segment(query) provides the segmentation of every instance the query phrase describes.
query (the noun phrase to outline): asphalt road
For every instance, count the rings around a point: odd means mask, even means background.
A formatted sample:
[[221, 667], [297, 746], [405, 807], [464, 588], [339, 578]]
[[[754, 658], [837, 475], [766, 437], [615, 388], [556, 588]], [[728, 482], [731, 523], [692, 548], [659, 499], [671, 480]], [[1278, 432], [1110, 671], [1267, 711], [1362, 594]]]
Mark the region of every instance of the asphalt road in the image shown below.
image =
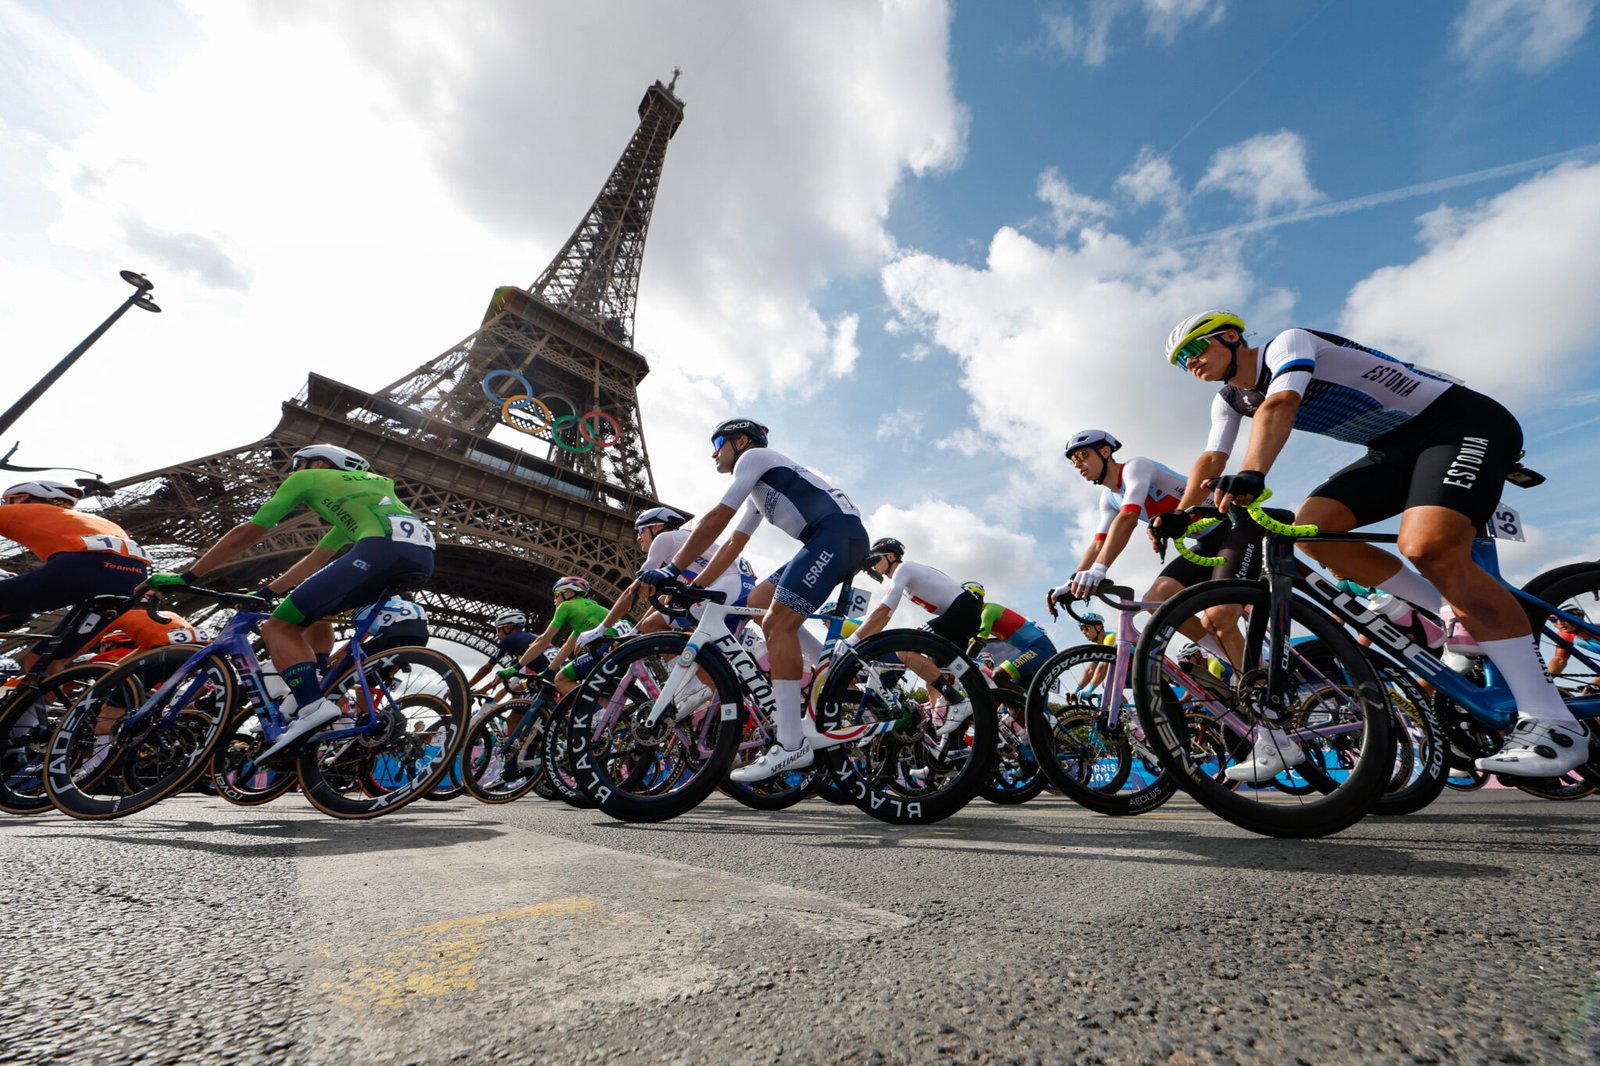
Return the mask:
[[1096, 817], [1049, 796], [1017, 809], [981, 803], [935, 828], [897, 829], [816, 800], [781, 814], [752, 813], [721, 797], [669, 825], [631, 826], [531, 798], [507, 807], [421, 803], [375, 823], [333, 823], [291, 796], [254, 811], [188, 796], [114, 823], [75, 823], [59, 816], [0, 821], [0, 1063], [905, 1062], [1594, 1062], [1600, 1055], [1600, 936], [1591, 887], [1600, 881], [1600, 803], [1555, 804], [1507, 792], [1447, 798], [1409, 819], [1366, 822], [1328, 841], [1277, 841], [1245, 835], [1181, 800], [1136, 821]]

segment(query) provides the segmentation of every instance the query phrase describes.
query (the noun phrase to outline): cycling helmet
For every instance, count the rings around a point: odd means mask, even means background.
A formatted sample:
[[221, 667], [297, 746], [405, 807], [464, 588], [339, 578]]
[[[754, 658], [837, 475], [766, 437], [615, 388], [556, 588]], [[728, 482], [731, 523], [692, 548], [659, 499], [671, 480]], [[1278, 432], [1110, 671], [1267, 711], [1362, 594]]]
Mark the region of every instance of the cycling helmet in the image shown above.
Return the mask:
[[1196, 654], [1205, 654], [1204, 649], [1196, 643], [1190, 642], [1185, 645], [1181, 650], [1179, 654], [1179, 659], [1186, 659]]
[[590, 592], [590, 584], [586, 579], [576, 576], [563, 576], [556, 581], [552, 590], [553, 594], [558, 594], [565, 591], [570, 591], [580, 596], [588, 596]]
[[497, 616], [493, 622], [493, 628], [498, 629], [509, 626], [520, 627], [527, 625], [527, 617], [524, 612], [514, 610], [505, 612]]
[[972, 581], [962, 583], [962, 589], [981, 600], [985, 598], [985, 588], [980, 582]]
[[725, 420], [717, 425], [711, 433], [711, 438], [714, 442], [717, 438], [741, 434], [749, 437], [752, 447], [767, 448], [769, 428], [753, 420], [740, 417]]
[[1103, 444], [1109, 446], [1114, 453], [1121, 447], [1120, 441], [1108, 432], [1096, 429], [1086, 429], [1074, 434], [1065, 447], [1064, 453], [1069, 459], [1074, 452], [1086, 448], [1096, 447]]
[[635, 524], [636, 531], [648, 525], [663, 524], [669, 529], [678, 529], [688, 520], [685, 516], [668, 507], [655, 507], [643, 511], [636, 517]]
[[1170, 333], [1165, 346], [1165, 357], [1170, 365], [1179, 366], [1179, 352], [1192, 341], [1209, 336], [1227, 328], [1237, 329], [1242, 335], [1245, 329], [1244, 321], [1232, 312], [1217, 310], [1211, 310], [1189, 317], [1178, 323]]
[[78, 501], [83, 497], [83, 490], [75, 485], [55, 481], [41, 480], [20, 483], [12, 486], [4, 491], [0, 496], [7, 502], [12, 502], [14, 497], [26, 497], [39, 500]]
[[1097, 612], [1089, 611], [1079, 615], [1080, 625], [1098, 624], [1104, 627], [1104, 618]]
[[880, 538], [871, 544], [866, 560], [868, 566], [874, 565], [878, 558], [891, 555], [903, 560], [905, 553], [905, 546], [899, 540], [892, 538]]
[[370, 464], [365, 458], [354, 452], [344, 448], [328, 444], [314, 444], [300, 449], [293, 453], [293, 464], [297, 469], [304, 463], [319, 459], [327, 461], [335, 468], [350, 471], [366, 471], [370, 469]]

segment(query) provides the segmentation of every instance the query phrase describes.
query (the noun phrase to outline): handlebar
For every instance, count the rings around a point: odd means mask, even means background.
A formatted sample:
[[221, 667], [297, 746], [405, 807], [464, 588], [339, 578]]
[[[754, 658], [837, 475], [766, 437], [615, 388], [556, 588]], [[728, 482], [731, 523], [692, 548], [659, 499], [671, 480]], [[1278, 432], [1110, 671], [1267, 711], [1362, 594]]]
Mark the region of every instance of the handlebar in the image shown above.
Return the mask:
[[[1134, 593], [1132, 587], [1103, 584], [1092, 594], [1092, 598], [1099, 599], [1109, 607], [1119, 611], [1131, 609]], [[1086, 623], [1075, 607], [1078, 603], [1087, 603], [1087, 599], [1070, 601], [1058, 601], [1069, 615], [1081, 625]]]
[[708, 602], [726, 604], [726, 592], [671, 581], [655, 586], [655, 594], [649, 599], [653, 607], [667, 617], [681, 618], [691, 617], [691, 608], [695, 603]]
[[179, 590], [174, 590], [206, 597], [216, 602], [244, 610], [259, 610], [270, 607], [270, 603], [261, 597], [250, 594], [238, 593], [185, 585]]

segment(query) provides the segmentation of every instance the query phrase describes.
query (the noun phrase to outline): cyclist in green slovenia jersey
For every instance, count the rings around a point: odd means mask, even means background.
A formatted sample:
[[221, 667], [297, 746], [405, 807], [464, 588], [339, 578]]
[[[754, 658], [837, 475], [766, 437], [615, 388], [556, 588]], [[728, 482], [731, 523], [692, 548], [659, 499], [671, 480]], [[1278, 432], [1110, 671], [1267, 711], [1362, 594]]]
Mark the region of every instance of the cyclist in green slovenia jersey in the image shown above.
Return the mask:
[[420, 586], [433, 572], [435, 540], [428, 526], [399, 501], [392, 480], [370, 472], [366, 459], [342, 447], [321, 444], [304, 447], [292, 455], [294, 470], [252, 518], [234, 527], [182, 574], [152, 574], [148, 586], [157, 591], [204, 583], [204, 578], [262, 540], [270, 530], [300, 505], [308, 506], [333, 526], [316, 547], [261, 591], [274, 595], [290, 590], [259, 631], [269, 655], [290, 691], [282, 709], [291, 722], [282, 737], [258, 758], [267, 757], [334, 720], [340, 714], [338, 705], [323, 699], [317, 659], [325, 662], [335, 640], [331, 623], [321, 621], [340, 612], [374, 603], [394, 585]]
[[[1182, 505], [1200, 502], [1207, 482], [1215, 479], [1215, 505], [1248, 504], [1262, 493], [1267, 474], [1294, 429], [1366, 446], [1368, 454], [1330, 476], [1309, 495], [1295, 519], [1331, 531], [1347, 531], [1399, 515], [1399, 551], [1416, 570], [1371, 544], [1319, 542], [1304, 545], [1307, 554], [1353, 581], [1388, 592], [1437, 616], [1447, 601], [1512, 689], [1519, 716], [1500, 752], [1477, 761], [1478, 768], [1498, 774], [1555, 777], [1589, 760], [1588, 732], [1568, 710], [1539, 660], [1527, 617], [1509, 591], [1471, 558], [1472, 540], [1498, 507], [1501, 485], [1520, 457], [1524, 434], [1516, 418], [1499, 403], [1439, 373], [1422, 369], [1335, 334], [1305, 329], [1286, 329], [1258, 348], [1244, 344], [1244, 320], [1229, 312], [1213, 310], [1186, 318], [1173, 329], [1164, 348], [1167, 362], [1221, 388], [1210, 405], [1212, 426], [1205, 451], [1195, 462]], [[1261, 730], [1250, 762], [1230, 769], [1263, 781], [1305, 757], [1295, 744]], [[1243, 419], [1253, 420], [1250, 438], [1238, 473], [1222, 476]], [[1430, 645], [1443, 645], [1443, 631], [1416, 618], [1416, 637]]]
[[600, 626], [607, 619], [608, 609], [591, 597], [589, 581], [579, 576], [564, 576], [554, 583], [552, 591], [557, 605], [547, 628], [521, 653], [520, 662], [525, 667], [532, 666], [561, 634], [566, 634], [564, 642], [548, 666], [556, 672], [553, 681], [558, 692], [563, 695], [589, 674], [609, 649], [610, 641], [624, 634], [626, 623], [605, 627], [600, 638], [587, 646], [573, 659], [578, 635]]

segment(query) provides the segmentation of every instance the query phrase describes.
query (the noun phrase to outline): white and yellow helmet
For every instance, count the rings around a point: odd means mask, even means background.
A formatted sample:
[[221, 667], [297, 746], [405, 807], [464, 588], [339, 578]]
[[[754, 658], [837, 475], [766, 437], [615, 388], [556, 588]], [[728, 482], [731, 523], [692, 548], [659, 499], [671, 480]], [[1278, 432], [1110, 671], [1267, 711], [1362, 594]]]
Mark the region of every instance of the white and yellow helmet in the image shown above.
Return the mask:
[[1198, 339], [1209, 336], [1228, 328], [1236, 329], [1242, 334], [1246, 327], [1242, 319], [1231, 311], [1209, 310], [1202, 313], [1188, 317], [1178, 323], [1168, 336], [1165, 348], [1165, 356], [1170, 365], [1179, 366], [1179, 353], [1185, 346]]

